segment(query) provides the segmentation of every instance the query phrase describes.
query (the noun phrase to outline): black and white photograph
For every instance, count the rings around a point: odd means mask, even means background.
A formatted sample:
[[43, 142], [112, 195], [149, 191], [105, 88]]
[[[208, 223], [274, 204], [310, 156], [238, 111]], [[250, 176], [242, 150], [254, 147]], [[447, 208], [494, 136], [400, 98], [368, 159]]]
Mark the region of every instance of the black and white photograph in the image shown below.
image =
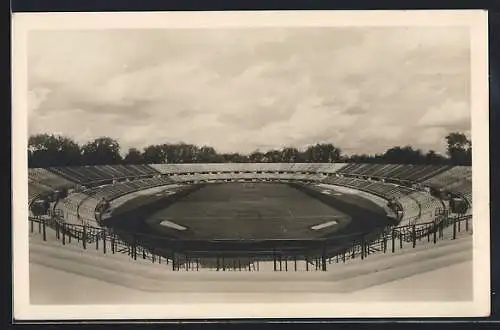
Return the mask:
[[13, 200], [14, 316], [26, 319], [141, 319], [284, 317], [413, 317], [489, 315], [489, 184], [487, 15], [484, 11], [319, 12], [199, 12], [14, 14], [13, 18]]

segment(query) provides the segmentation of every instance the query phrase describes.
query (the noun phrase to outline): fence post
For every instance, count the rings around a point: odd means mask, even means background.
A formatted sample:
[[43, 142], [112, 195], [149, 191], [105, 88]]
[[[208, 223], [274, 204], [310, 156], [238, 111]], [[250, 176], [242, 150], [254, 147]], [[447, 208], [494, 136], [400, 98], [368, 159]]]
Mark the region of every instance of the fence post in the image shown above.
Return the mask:
[[111, 242], [112, 254], [115, 254], [115, 236], [114, 233], [111, 239]]
[[65, 245], [66, 243], [66, 236], [65, 223], [63, 223], [62, 226], [62, 244]]
[[392, 232], [392, 253], [395, 253], [395, 229], [393, 229]]
[[434, 222], [433, 229], [433, 243], [436, 244], [437, 240], [437, 230], [438, 230], [436, 222]]
[[133, 242], [132, 251], [133, 255], [133, 259], [136, 260], [137, 260], [137, 247], [136, 238], [134, 234]]
[[60, 237], [60, 230], [59, 226], [60, 226], [59, 222], [56, 221], [55, 223], [56, 229], [56, 237], [59, 241]]
[[106, 240], [106, 234], [104, 230], [102, 231], [103, 239], [103, 252], [105, 255], [107, 251]]
[[[46, 238], [46, 224], [44, 220], [42, 225], [43, 229], [43, 241], [44, 241], [48, 240]], [[39, 229], [40, 227], [40, 221], [39, 223]]]
[[87, 237], [86, 226], [84, 223], [83, 228], [82, 238], [83, 248], [86, 249]]
[[457, 218], [453, 219], [453, 239], [456, 239], [457, 225]]
[[458, 232], [461, 232], [461, 219], [456, 218], [458, 219]]
[[309, 269], [308, 256], [305, 256], [306, 267], [306, 271], [309, 271]]
[[219, 261], [219, 257], [217, 254], [216, 259], [216, 271], [219, 271], [220, 266]]
[[399, 235], [399, 244], [401, 250], [403, 247], [403, 236], [401, 232]]
[[364, 235], [361, 239], [361, 260], [363, 260], [365, 256], [364, 257], [365, 251], [365, 242]]
[[465, 224], [466, 228], [466, 232], [470, 231], [469, 230], [469, 217], [465, 217], [467, 218], [464, 220], [466, 220]]
[[344, 248], [343, 253], [343, 255], [342, 258], [344, 264], [346, 260], [346, 251]]
[[[42, 233], [42, 222], [40, 219], [38, 222], [38, 233]], [[45, 224], [45, 221], [44, 222]]]
[[99, 248], [99, 235], [97, 233], [93, 232], [94, 234], [94, 236], [96, 240], [96, 250], [100, 249]]
[[294, 271], [297, 271], [297, 257], [298, 256], [294, 255]]
[[30, 232], [33, 233], [34, 229], [34, 225], [32, 220], [30, 218], [29, 222], [30, 220]]
[[273, 270], [276, 271], [277, 271], [277, 267], [276, 260], [275, 250], [273, 248]]
[[412, 243], [414, 249], [416, 246], [416, 229], [414, 224], [412, 227]]

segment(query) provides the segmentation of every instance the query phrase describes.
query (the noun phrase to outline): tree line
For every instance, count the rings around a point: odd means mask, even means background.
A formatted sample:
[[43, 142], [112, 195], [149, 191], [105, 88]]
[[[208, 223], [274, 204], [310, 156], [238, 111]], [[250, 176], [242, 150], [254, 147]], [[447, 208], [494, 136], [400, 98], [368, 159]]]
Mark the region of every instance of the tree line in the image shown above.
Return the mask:
[[200, 146], [184, 143], [170, 143], [150, 145], [140, 150], [136, 148], [130, 148], [122, 158], [121, 147], [117, 140], [109, 137], [100, 137], [81, 145], [70, 138], [65, 136], [50, 134], [39, 134], [30, 136], [28, 143], [28, 166], [32, 168], [39, 167], [64, 166], [99, 165], [131, 164], [174, 163], [247, 163], [263, 162], [276, 163], [280, 162], [289, 163], [319, 163], [342, 162], [416, 164], [438, 164], [471, 165], [472, 145], [466, 135], [460, 132], [452, 132], [445, 137], [447, 147], [445, 156], [432, 150], [424, 152], [411, 146], [395, 146], [380, 154], [370, 155], [343, 155], [340, 148], [330, 143], [318, 143], [301, 150], [293, 147], [285, 147], [281, 149], [265, 151], [255, 151], [249, 154], [235, 153], [220, 153], [210, 146]]

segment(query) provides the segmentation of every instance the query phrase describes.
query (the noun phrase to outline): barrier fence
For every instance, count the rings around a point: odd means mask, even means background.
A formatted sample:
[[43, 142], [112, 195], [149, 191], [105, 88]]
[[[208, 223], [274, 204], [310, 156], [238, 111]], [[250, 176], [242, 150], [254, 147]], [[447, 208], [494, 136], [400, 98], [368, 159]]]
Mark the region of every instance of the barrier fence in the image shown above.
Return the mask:
[[[298, 271], [298, 262], [304, 262], [306, 271], [318, 270], [326, 271], [327, 263], [344, 263], [355, 258], [363, 260], [376, 253], [395, 253], [399, 250], [413, 248], [420, 242], [435, 244], [444, 239], [456, 239], [461, 232], [472, 232], [472, 215], [456, 215], [446, 217], [434, 222], [394, 227], [386, 227], [375, 233], [359, 233], [322, 239], [233, 240], [195, 240], [179, 239], [128, 232], [114, 232], [110, 229], [67, 223], [60, 217], [29, 217], [29, 229], [31, 233], [41, 234], [43, 241], [48, 240], [47, 227], [55, 231], [55, 237], [63, 245], [75, 243], [83, 249], [94, 249], [105, 254], [123, 253], [135, 260], [140, 259], [149, 260], [153, 263], [167, 264], [175, 271], [184, 269], [194, 271], [204, 268], [211, 268], [222, 271], [231, 270], [259, 271], [259, 261], [273, 262], [273, 271]], [[446, 228], [450, 228], [452, 232], [448, 235], [443, 234]], [[293, 266], [289, 267], [291, 261]]]

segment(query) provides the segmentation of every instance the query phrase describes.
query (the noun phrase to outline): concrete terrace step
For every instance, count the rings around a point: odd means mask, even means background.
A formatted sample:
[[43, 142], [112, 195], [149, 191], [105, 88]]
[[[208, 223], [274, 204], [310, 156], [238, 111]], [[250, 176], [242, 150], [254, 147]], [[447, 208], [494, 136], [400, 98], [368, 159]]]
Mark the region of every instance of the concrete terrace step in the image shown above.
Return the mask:
[[[141, 265], [127, 258], [118, 260], [98, 253], [89, 253], [74, 249], [62, 249], [59, 245], [41, 243], [34, 245], [30, 252], [30, 262], [130, 288], [146, 291], [157, 291], [194, 292], [198, 290], [205, 292], [212, 290], [219, 292], [224, 283], [222, 290], [226, 292], [262, 292], [266, 290], [285, 292], [349, 292], [388, 282], [463, 261], [472, 258], [471, 240], [456, 241], [452, 243], [410, 255], [404, 254], [398, 258], [390, 254], [379, 260], [365, 260], [357, 264], [345, 265], [332, 265], [328, 272], [251, 272], [217, 272], [213, 271], [199, 272], [172, 272], [167, 265]], [[213, 283], [213, 286], [206, 283]]]
[[[162, 265], [153, 264], [151, 260], [142, 258], [142, 253], [138, 253], [137, 260], [133, 260], [130, 256], [125, 253], [120, 253], [112, 254], [110, 241], [106, 241], [107, 249], [107, 253], [103, 254], [103, 242], [101, 241], [99, 245], [99, 250], [95, 250], [95, 243], [88, 244], [86, 251], [82, 247], [82, 243], [75, 240], [62, 246], [62, 240], [55, 240], [55, 232], [47, 231], [47, 241], [43, 241], [41, 235], [37, 234], [31, 234], [30, 239], [30, 250], [34, 251], [38, 248], [45, 252], [48, 246], [51, 246], [62, 253], [72, 251], [81, 256], [88, 256], [92, 258], [99, 258], [106, 262], [111, 262], [111, 260], [118, 260], [122, 262], [147, 265], [149, 268], [159, 266], [163, 271], [172, 269], [168, 266], [165, 258], [162, 258]], [[396, 251], [392, 254], [390, 242], [388, 245], [387, 253], [379, 252], [373, 253], [369, 255], [363, 260], [358, 256], [354, 259], [347, 259], [344, 264], [339, 256], [339, 262], [327, 262], [327, 267], [330, 271], [337, 268], [348, 269], [348, 265], [361, 263], [366, 266], [372, 263], [389, 258], [396, 260], [402, 256], [406, 257], [410, 257], [416, 254], [427, 251], [431, 252], [451, 246], [452, 249], [464, 244], [468, 246], [472, 244], [472, 235], [466, 235], [454, 240], [439, 240], [435, 246], [432, 242], [419, 242], [414, 249], [406, 243], [403, 247], [403, 249], [399, 249], [399, 242], [396, 242]], [[259, 264], [259, 272], [273, 271], [273, 265], [272, 261], [261, 262]], [[294, 262], [290, 259], [286, 268], [283, 260], [281, 268], [283, 272], [288, 268], [288, 272], [294, 272]], [[306, 269], [304, 261], [297, 261], [297, 271], [305, 271]], [[313, 264], [309, 268], [311, 273], [315, 272]], [[247, 266], [242, 264], [243, 271], [248, 271]], [[212, 271], [208, 269], [202, 269], [205, 271]], [[183, 266], [180, 271], [185, 271]]]
[[156, 292], [225, 292], [230, 293], [243, 292], [265, 292], [288, 293], [292, 292], [325, 293], [329, 292], [342, 293], [347, 293], [396, 280], [468, 260], [469, 256], [467, 251], [450, 255], [442, 255], [432, 260], [425, 260], [421, 262], [370, 273], [363, 275], [350, 277], [346, 276], [337, 281], [326, 279], [311, 280], [303, 277], [293, 278], [287, 281], [272, 281], [262, 277], [256, 280], [255, 274], [243, 273], [219, 273], [215, 278], [206, 273], [198, 273], [190, 280], [185, 276], [175, 278], [167, 277], [163, 278], [147, 276], [130, 272], [129, 268], [118, 271], [103, 267], [97, 264], [91, 265], [72, 260], [62, 260], [58, 258], [45, 258], [37, 264], [67, 271], [70, 267], [70, 272], [126, 287], [143, 291]]
[[[359, 255], [354, 259], [347, 259], [349, 254], [346, 254], [346, 260], [345, 264], [355, 263], [360, 262], [365, 262], [369, 260], [373, 260], [378, 258], [382, 258], [387, 255], [397, 256], [400, 255], [406, 255], [422, 251], [441, 248], [452, 245], [457, 245], [464, 244], [464, 242], [468, 242], [472, 243], [472, 235], [466, 235], [458, 237], [454, 240], [450, 238], [448, 239], [437, 240], [436, 244], [434, 244], [431, 238], [430, 242], [425, 241], [417, 242], [417, 243], [414, 249], [411, 244], [403, 243], [403, 247], [401, 250], [399, 246], [399, 241], [395, 241], [395, 251], [396, 252], [392, 253], [392, 244], [389, 240], [387, 247], [387, 252], [379, 251], [369, 254], [363, 261]], [[339, 263], [343, 263], [342, 260], [342, 256], [339, 256]], [[332, 265], [336, 260], [335, 256], [332, 260]]]
[[[85, 257], [101, 259], [105, 262], [113, 262], [110, 260], [116, 260], [116, 261], [139, 264], [145, 264], [149, 266], [154, 265], [150, 259], [142, 259], [142, 253], [138, 253], [137, 260], [133, 260], [127, 253], [120, 252], [112, 253], [111, 242], [106, 241], [106, 247], [107, 253], [103, 254], [103, 242], [99, 241], [99, 250], [96, 250], [94, 242], [87, 245], [87, 249], [83, 249], [82, 242], [78, 242], [74, 240], [70, 243], [63, 245], [61, 240], [50, 240], [44, 241], [39, 237], [30, 237], [30, 252], [45, 251], [52, 249], [63, 254], [67, 253], [76, 254], [80, 256]], [[166, 258], [162, 258], [161, 262], [166, 264]]]
[[[353, 279], [350, 279], [342, 282], [342, 287], [336, 292], [350, 292], [357, 291], [371, 287], [384, 284], [428, 272], [469, 261], [472, 259], [472, 251], [463, 251], [428, 260], [424, 260], [418, 263], [414, 263], [387, 269]], [[458, 276], [465, 275], [463, 274], [455, 274]], [[472, 272], [472, 266], [469, 271]]]
[[472, 240], [464, 240], [462, 241], [456, 241], [456, 244], [444, 245], [441, 246], [437, 245], [435, 247], [428, 249], [418, 249], [420, 250], [407, 249], [400, 251], [403, 253], [395, 254], [390, 253], [377, 255], [371, 258], [369, 257], [363, 260], [359, 259], [357, 262], [345, 263], [347, 264], [339, 263], [327, 264], [327, 268], [329, 273], [337, 269], [342, 273], [346, 273], [353, 269], [357, 272], [363, 271], [368, 272], [376, 268], [378, 269], [395, 265], [402, 265], [414, 262], [418, 262], [445, 254], [449, 254], [457, 252], [468, 251], [472, 254]]

